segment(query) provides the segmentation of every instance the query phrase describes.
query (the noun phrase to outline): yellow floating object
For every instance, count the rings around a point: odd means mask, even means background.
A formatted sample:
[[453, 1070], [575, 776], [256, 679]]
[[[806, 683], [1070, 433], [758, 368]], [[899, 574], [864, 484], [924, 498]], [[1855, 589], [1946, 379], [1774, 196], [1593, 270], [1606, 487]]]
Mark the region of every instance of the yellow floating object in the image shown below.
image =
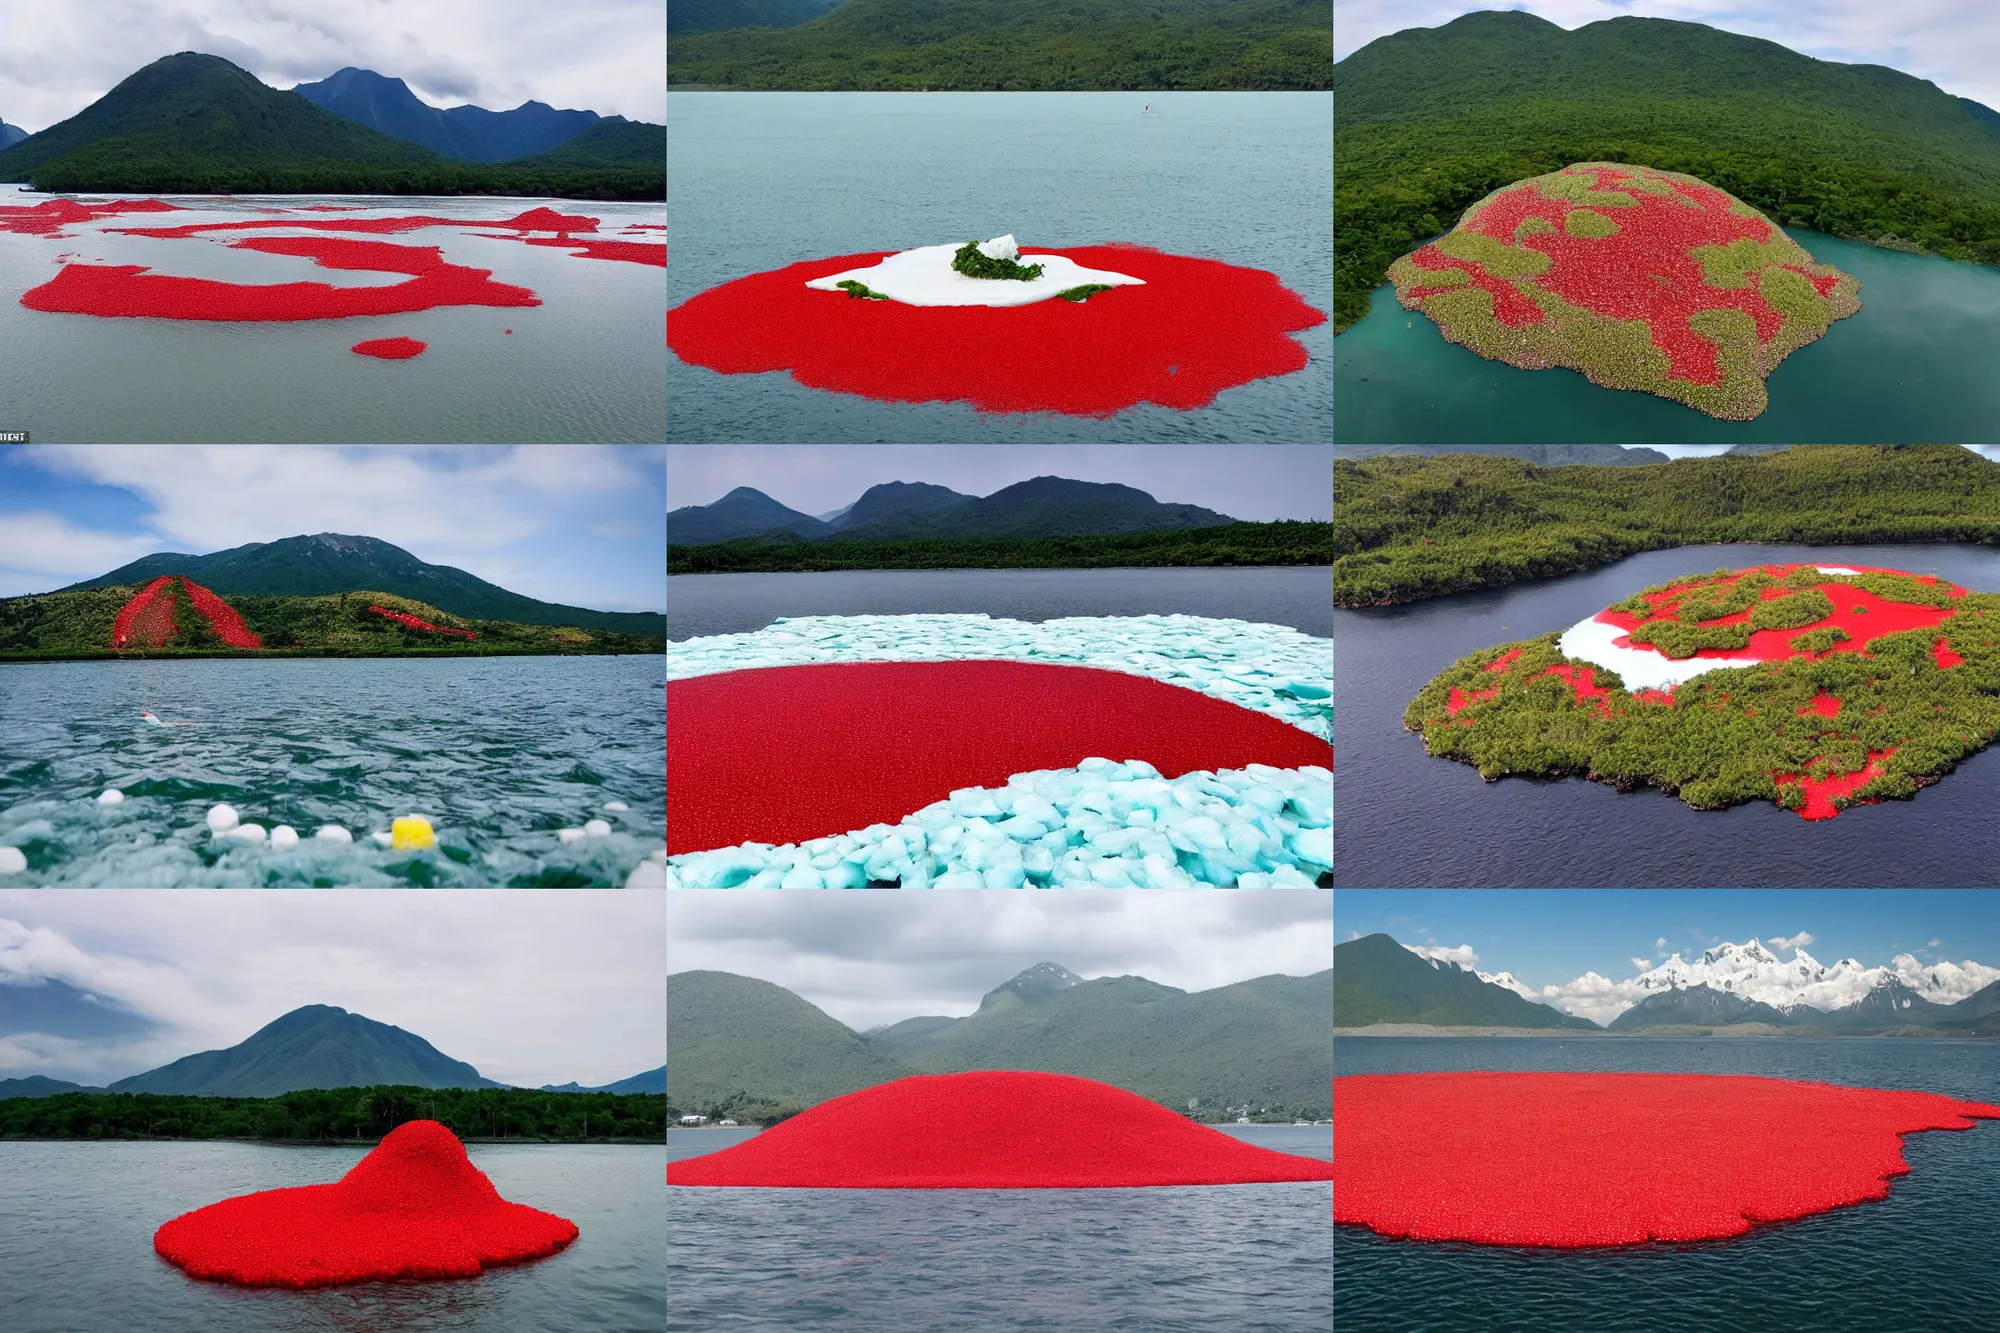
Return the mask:
[[421, 850], [435, 847], [435, 837], [431, 824], [421, 816], [398, 817], [393, 821], [391, 835], [392, 848], [398, 850]]

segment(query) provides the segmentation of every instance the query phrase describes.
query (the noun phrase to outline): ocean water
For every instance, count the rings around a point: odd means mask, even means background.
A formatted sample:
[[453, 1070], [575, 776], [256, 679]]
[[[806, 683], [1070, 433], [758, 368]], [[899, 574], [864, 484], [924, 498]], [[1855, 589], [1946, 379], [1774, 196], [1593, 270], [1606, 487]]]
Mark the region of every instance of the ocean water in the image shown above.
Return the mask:
[[[1011, 233], [1030, 248], [1125, 241], [1273, 272], [1308, 304], [1330, 312], [1332, 97], [1322, 93], [674, 93], [667, 153], [675, 228], [668, 280], [670, 307], [725, 281], [815, 258]], [[1105, 420], [1046, 413], [988, 415], [961, 403], [892, 403], [804, 388], [784, 373], [723, 375], [668, 358], [669, 439], [690, 442], [824, 442], [1323, 441], [1330, 437], [1331, 323], [1293, 334], [1312, 358], [1303, 370], [1224, 391], [1210, 407], [1184, 412], [1145, 404]], [[1148, 101], [1164, 114], [1141, 116]]]
[[[668, 1194], [668, 1331], [683, 1333], [720, 1329], [793, 1329], [843, 1333], [1039, 1330], [1204, 1333], [1219, 1327], [1249, 1333], [1317, 1333], [1333, 1321], [1328, 1182], [1258, 1185], [1066, 1190], [820, 1190], [669, 1187]], [[1229, 1129], [1261, 1147], [1331, 1159], [1331, 1127], [1255, 1126]], [[669, 1160], [720, 1150], [755, 1134], [754, 1130], [669, 1131]]]
[[240, 1193], [334, 1181], [364, 1155], [365, 1148], [295, 1147], [229, 1142], [0, 1142], [0, 1178], [6, 1185], [0, 1217], [0, 1327], [11, 1333], [189, 1333], [512, 1333], [516, 1330], [573, 1333], [658, 1333], [665, 1308], [660, 1256], [665, 1234], [664, 1157], [658, 1145], [467, 1145], [471, 1160], [507, 1199], [565, 1216], [579, 1226], [579, 1239], [552, 1257], [462, 1280], [365, 1284], [301, 1291], [245, 1288], [194, 1280], [152, 1252], [152, 1232], [174, 1216]]
[[[113, 229], [166, 227], [199, 221], [272, 219], [262, 210], [327, 205], [365, 209], [354, 217], [432, 216], [472, 222], [512, 218], [537, 206], [596, 219], [600, 238], [651, 242], [664, 231], [625, 232], [631, 224], [666, 224], [666, 204], [522, 198], [331, 196], [162, 196], [184, 212], [111, 215], [69, 226], [59, 236], [0, 234], [0, 431], [28, 431], [36, 442], [658, 442], [664, 429], [664, 270], [650, 265], [576, 257], [566, 250], [477, 235], [490, 229], [465, 224], [378, 235], [259, 229], [256, 236], [315, 235], [442, 249], [445, 261], [491, 271], [496, 282], [532, 289], [543, 301], [536, 307], [453, 306], [404, 314], [278, 322], [218, 322], [45, 313], [20, 306], [21, 294], [54, 278], [64, 253], [86, 262], [145, 266], [155, 273], [249, 284], [320, 283], [338, 286], [384, 286], [409, 280], [404, 274], [328, 269], [307, 258], [228, 248], [243, 232], [173, 239], [120, 235]], [[410, 361], [382, 361], [349, 350], [363, 340], [401, 336], [427, 342], [428, 350]], [[54, 197], [0, 184], [0, 206], [31, 206]], [[324, 221], [343, 213], [301, 212], [300, 219]]]
[[[1342, 1333], [1551, 1333], [1556, 1330], [1638, 1333], [1669, 1329], [1725, 1333], [1975, 1333], [2000, 1327], [2000, 1268], [1994, 1264], [1993, 1238], [2000, 1233], [2000, 1122], [1982, 1121], [1971, 1131], [1906, 1135], [1903, 1155], [1913, 1172], [1892, 1181], [1888, 1197], [1715, 1241], [1570, 1252], [1392, 1240], [1355, 1226], [1334, 1227], [1335, 1320]], [[1484, 1069], [1749, 1074], [1890, 1089], [1914, 1089], [1991, 1102], [2000, 1100], [2000, 1043], [1890, 1039], [1478, 1038], [1355, 1038], [1335, 1041], [1336, 1075]]]
[[1387, 284], [1373, 292], [1369, 314], [1334, 341], [1334, 394], [1337, 437], [1343, 443], [1700, 443], [1704, 442], [1879, 443], [1992, 440], [2000, 411], [2000, 381], [1989, 369], [2000, 359], [2000, 269], [1903, 253], [1796, 229], [1787, 229], [1820, 262], [1833, 264], [1859, 279], [1862, 309], [1783, 361], [1766, 380], [1771, 405], [1752, 422], [1723, 421], [1653, 394], [1602, 388], [1571, 369], [1521, 370], [1445, 341], [1433, 320], [1402, 308]]
[[1982, 750], [1912, 799], [1854, 807], [1830, 820], [1807, 821], [1766, 801], [1751, 802], [1720, 811], [1699, 812], [1652, 788], [1626, 793], [1584, 779], [1483, 781], [1474, 767], [1429, 756], [1420, 737], [1402, 728], [1403, 710], [1433, 675], [1470, 651], [1566, 628], [1640, 589], [1685, 574], [1771, 562], [1859, 563], [1940, 575], [1976, 591], [2000, 591], [2000, 551], [1968, 545], [1799, 546], [1742, 544], [1648, 552], [1586, 573], [1392, 607], [1335, 610], [1339, 662], [1335, 688], [1335, 878], [1338, 887], [1968, 887], [1996, 883], [1991, 844], [1966, 832], [1986, 827], [2000, 798], [2000, 752]]
[[[0, 842], [24, 849], [29, 870], [0, 884], [93, 887], [616, 887], [665, 840], [665, 662], [663, 656], [430, 659], [156, 660], [0, 665]], [[290, 851], [210, 839], [204, 815], [218, 801], [232, 804], [245, 822], [292, 825], [305, 841]], [[427, 816], [439, 835], [436, 851], [395, 853], [367, 840], [408, 812]], [[561, 845], [554, 831], [593, 817], [612, 823], [612, 834]], [[357, 841], [346, 847], [313, 840], [312, 831], [327, 822], [345, 826]], [[94, 798], [111, 785], [126, 793], [122, 805], [103, 808]], [[154, 726], [140, 720], [142, 710], [189, 726]], [[621, 815], [600, 809], [614, 799], [631, 807]]]
[[1306, 634], [1331, 638], [1334, 624], [1331, 572], [1329, 567], [1274, 567], [1241, 569], [1215, 568], [1044, 570], [841, 571], [820, 573], [722, 574], [681, 575], [668, 577], [668, 635], [671, 640], [763, 629], [782, 616], [944, 613], [974, 613], [1035, 622], [1070, 616], [1129, 616], [1176, 613], [1290, 626]]

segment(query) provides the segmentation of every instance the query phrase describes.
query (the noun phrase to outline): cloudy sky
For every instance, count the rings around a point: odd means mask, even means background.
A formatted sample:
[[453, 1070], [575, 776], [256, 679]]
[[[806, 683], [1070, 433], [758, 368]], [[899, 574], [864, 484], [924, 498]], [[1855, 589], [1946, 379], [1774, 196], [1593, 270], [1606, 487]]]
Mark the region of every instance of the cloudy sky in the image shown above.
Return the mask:
[[456, 566], [503, 588], [544, 601], [599, 610], [658, 611], [665, 607], [663, 446], [469, 446], [39, 445], [0, 447], [0, 597], [44, 592], [101, 575], [155, 551], [206, 554], [235, 546], [327, 531], [380, 538], [434, 564]]
[[1947, 961], [1972, 970], [1980, 985], [1995, 978], [1977, 968], [2000, 968], [2000, 890], [1400, 890], [1342, 890], [1334, 923], [1341, 941], [1379, 932], [1488, 973], [1509, 972], [1533, 990], [1557, 987], [1556, 1006], [1581, 1013], [1608, 999], [1619, 1009], [1640, 997], [1616, 989], [1676, 953], [1689, 961], [1724, 941], [1742, 944], [1754, 939], [1788, 960], [1794, 947], [1803, 947], [1823, 965], [1851, 957], [1867, 967], [1889, 966], [1902, 954], [1925, 966]]
[[754, 487], [795, 510], [816, 515], [848, 506], [870, 486], [890, 481], [927, 482], [979, 497], [1041, 474], [1135, 486], [1162, 502], [1196, 504], [1245, 520], [1328, 520], [1331, 516], [1331, 446], [1305, 445], [834, 445], [669, 445], [667, 467], [669, 508], [710, 504], [738, 486]]
[[1039, 961], [1055, 962], [1086, 979], [1132, 974], [1192, 992], [1271, 974], [1309, 975], [1331, 967], [1333, 894], [1316, 891], [1141, 893], [1113, 890], [832, 893], [739, 890], [727, 893], [687, 891], [669, 893], [668, 971], [717, 970], [767, 980], [793, 991], [857, 1031], [922, 1015], [964, 1016], [974, 1011], [983, 995]]
[[1338, 61], [1382, 35], [1414, 27], [1436, 27], [1470, 11], [1525, 10], [1568, 29], [1615, 17], [1636, 16], [1697, 22], [1740, 34], [1770, 40], [1816, 58], [1847, 63], [1881, 64], [1933, 82], [1947, 92], [2000, 108], [2000, 7], [1987, 0], [1763, 0], [1747, 5], [1738, 0], [1362, 0], [1338, 0], [1334, 51]]
[[186, 49], [231, 60], [274, 88], [287, 89], [353, 66], [404, 79], [419, 98], [436, 106], [474, 104], [493, 110], [509, 110], [528, 100], [662, 124], [665, 119], [665, 9], [659, 0], [283, 0], [0, 0], [0, 120], [37, 132], [76, 114], [142, 66]]
[[96, 1086], [199, 1051], [229, 1047], [290, 1010], [309, 1003], [337, 1006], [413, 1033], [493, 1079], [530, 1087], [574, 1081], [593, 1087], [655, 1068], [664, 1062], [664, 908], [660, 894], [555, 890], [241, 892], [0, 890], [0, 990], [59, 981], [139, 1019], [106, 1036], [61, 1035], [78, 1025], [21, 1018], [36, 1007], [19, 992], [0, 997], [1, 1078], [43, 1074]]

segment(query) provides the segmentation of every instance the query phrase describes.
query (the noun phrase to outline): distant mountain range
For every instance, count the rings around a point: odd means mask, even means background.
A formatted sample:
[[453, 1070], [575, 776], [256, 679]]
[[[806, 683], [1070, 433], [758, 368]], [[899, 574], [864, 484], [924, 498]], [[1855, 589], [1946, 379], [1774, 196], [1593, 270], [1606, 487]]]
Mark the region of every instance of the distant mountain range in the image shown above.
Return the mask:
[[484, 193], [589, 198], [664, 198], [664, 127], [618, 121], [629, 133], [602, 140], [588, 163], [554, 155], [601, 124], [594, 112], [560, 112], [532, 102], [504, 114], [466, 107], [443, 112], [417, 101], [400, 81], [353, 69], [294, 92], [271, 89], [245, 70], [217, 56], [184, 51], [147, 64], [74, 116], [0, 150], [0, 181], [25, 181], [44, 191], [115, 190], [170, 192]]
[[[474, 1066], [448, 1057], [417, 1035], [334, 1006], [309, 1005], [290, 1011], [233, 1047], [190, 1055], [153, 1070], [95, 1088], [41, 1076], [0, 1080], [0, 1098], [49, 1096], [65, 1092], [121, 1092], [197, 1096], [265, 1098], [299, 1090], [398, 1085], [426, 1088], [500, 1088], [510, 1086], [482, 1077]], [[663, 1067], [599, 1088], [583, 1088], [573, 1083], [542, 1090], [582, 1092], [664, 1092]], [[33, 990], [41, 987], [0, 986], [0, 991]], [[48, 1030], [25, 1029], [10, 1022], [5, 1031]]]
[[[1865, 968], [1853, 958], [1825, 966], [1799, 948], [1787, 963], [1756, 942], [1718, 945], [1691, 962], [1678, 955], [1634, 980], [1647, 995], [1599, 1029], [1599, 1025], [1541, 1002], [1510, 973], [1487, 974], [1449, 961], [1421, 956], [1380, 932], [1335, 946], [1335, 1020], [1343, 1029], [1388, 1023], [1412, 1023], [1439, 1027], [1488, 1026], [1630, 1032], [1667, 1027], [1718, 1028], [1762, 1023], [1774, 1029], [1861, 1034], [1886, 1031], [2000, 1037], [2000, 980], [1965, 995], [1964, 971], [1949, 963], [1911, 969]], [[1955, 1002], [1931, 997], [1962, 993]]]
[[830, 521], [792, 510], [753, 487], [738, 487], [710, 505], [677, 508], [668, 513], [668, 540], [671, 545], [703, 545], [748, 538], [887, 541], [926, 538], [1042, 538], [1169, 531], [1229, 525], [1239, 520], [1195, 505], [1160, 503], [1147, 493], [1129, 486], [1043, 476], [1011, 485], [984, 497], [969, 496], [939, 485], [896, 481], [874, 485]]
[[921, 1016], [858, 1035], [794, 993], [762, 980], [714, 971], [683, 972], [668, 978], [668, 1081], [670, 1106], [699, 1113], [731, 1105], [802, 1109], [832, 1097], [909, 1075], [987, 1069], [1034, 1069], [1091, 1077], [1126, 1088], [1177, 1110], [1245, 1105], [1306, 1110], [1326, 1107], [1332, 1072], [1328, 1031], [1333, 973], [1301, 977], [1272, 975], [1193, 994], [1133, 976], [1085, 980], [1054, 963], [1043, 961], [985, 994], [976, 1012], [966, 1017]]
[[29, 137], [29, 132], [19, 127], [7, 124], [0, 120], [0, 149], [4, 149]]
[[146, 556], [99, 577], [55, 590], [65, 592], [147, 583], [161, 575], [183, 575], [222, 595], [322, 596], [355, 591], [383, 591], [421, 601], [460, 617], [664, 636], [665, 614], [646, 612], [606, 612], [546, 603], [508, 591], [454, 567], [427, 564], [403, 549], [371, 536], [322, 533], [240, 546], [204, 555], [163, 553]]
[[[1337, 445], [1333, 446], [1335, 459], [1357, 460], [1378, 455], [1432, 455], [1446, 453], [1470, 453], [1516, 458], [1547, 466], [1573, 465], [1624, 466], [1665, 463], [1673, 460], [1666, 453], [1647, 447], [1628, 448], [1614, 444], [1544, 445]], [[1732, 455], [1751, 455], [1777, 452], [1793, 446], [1783, 444], [1737, 444], [1725, 452]]]

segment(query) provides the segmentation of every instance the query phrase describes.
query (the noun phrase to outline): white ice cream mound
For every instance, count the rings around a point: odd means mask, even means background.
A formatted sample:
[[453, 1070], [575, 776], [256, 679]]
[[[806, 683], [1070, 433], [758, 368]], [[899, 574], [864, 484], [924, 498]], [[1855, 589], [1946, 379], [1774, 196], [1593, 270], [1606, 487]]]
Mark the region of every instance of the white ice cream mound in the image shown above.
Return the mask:
[[1018, 307], [1053, 298], [1061, 292], [1084, 285], [1144, 285], [1142, 279], [1115, 272], [1088, 269], [1061, 255], [1021, 254], [1009, 235], [979, 245], [980, 252], [991, 258], [1012, 258], [1024, 266], [1043, 265], [1043, 273], [1031, 280], [973, 278], [952, 269], [953, 258], [964, 243], [925, 246], [888, 256], [870, 267], [847, 270], [806, 282], [811, 289], [838, 292], [840, 281], [856, 280], [877, 294], [905, 304], [928, 307], [965, 306]]
[[855, 888], [892, 883], [907, 888], [1312, 888], [1332, 867], [1332, 778], [1326, 768], [1281, 769], [1263, 765], [1163, 779], [1150, 763], [1088, 758], [1076, 768], [1013, 774], [1003, 788], [963, 788], [900, 821], [784, 847], [753, 843], [667, 858], [668, 888]]
[[1184, 615], [1058, 618], [1038, 623], [972, 614], [781, 617], [769, 627], [751, 633], [705, 636], [667, 644], [669, 681], [740, 669], [834, 662], [998, 659], [1097, 667], [1141, 676], [1192, 689], [1267, 714], [1329, 741], [1332, 737], [1333, 644], [1284, 626]]
[[[1655, 649], [1616, 645], [1614, 641], [1631, 632], [1619, 626], [1601, 621], [1594, 616], [1571, 627], [1559, 638], [1558, 647], [1566, 657], [1619, 673], [1626, 690], [1665, 689], [1711, 671], [1755, 665], [1759, 659], [1735, 659], [1700, 657], [1673, 659]], [[1847, 567], [1815, 566], [1822, 573], [1853, 576], [1861, 572]]]

